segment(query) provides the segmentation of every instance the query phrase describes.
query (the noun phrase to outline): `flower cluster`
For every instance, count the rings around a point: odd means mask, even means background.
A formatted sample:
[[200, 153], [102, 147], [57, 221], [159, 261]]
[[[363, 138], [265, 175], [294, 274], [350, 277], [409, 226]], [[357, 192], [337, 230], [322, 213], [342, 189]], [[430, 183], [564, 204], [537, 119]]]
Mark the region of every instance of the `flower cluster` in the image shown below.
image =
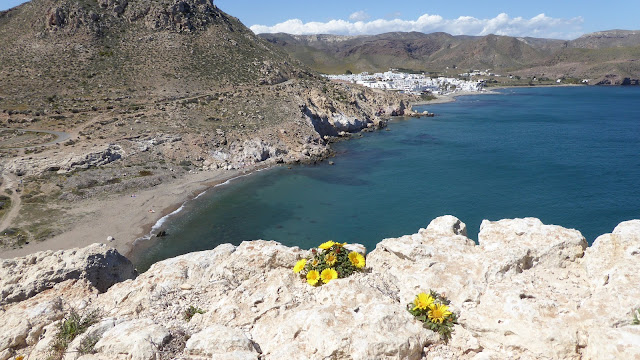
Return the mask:
[[407, 310], [419, 320], [424, 323], [424, 327], [436, 332], [447, 342], [451, 338], [451, 334], [453, 330], [453, 324], [457, 324], [457, 315], [449, 310], [450, 301], [443, 295], [441, 295], [434, 291], [430, 290], [429, 294], [421, 293], [417, 295], [412, 303], [407, 304]]
[[347, 243], [338, 243], [331, 241], [327, 241], [319, 246], [319, 249], [312, 249], [310, 258], [299, 260], [294, 266], [293, 271], [300, 274], [305, 277], [308, 284], [315, 286], [328, 283], [333, 279], [349, 277], [353, 272], [361, 270], [365, 267], [365, 259], [362, 254], [355, 252], [351, 252], [344, 248]]

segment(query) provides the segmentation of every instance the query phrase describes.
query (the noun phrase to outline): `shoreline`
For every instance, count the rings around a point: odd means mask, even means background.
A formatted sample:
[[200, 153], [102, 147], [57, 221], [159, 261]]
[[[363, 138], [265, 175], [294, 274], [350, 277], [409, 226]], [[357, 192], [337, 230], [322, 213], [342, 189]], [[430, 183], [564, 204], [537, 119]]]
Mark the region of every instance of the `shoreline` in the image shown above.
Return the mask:
[[271, 164], [269, 165], [257, 165], [243, 171], [236, 171], [235, 175], [225, 178], [202, 182], [202, 188], [192, 193], [190, 197], [179, 203], [176, 203], [172, 206], [165, 209], [161, 214], [162, 216], [152, 223], [147, 223], [144, 227], [144, 231], [129, 244], [128, 252], [123, 254], [128, 258], [132, 259], [136, 258], [136, 251], [141, 251], [149, 248], [155, 245], [154, 236], [158, 230], [162, 230], [163, 224], [175, 215], [179, 214], [189, 202], [192, 202], [210, 191], [214, 190], [218, 187], [231, 184], [235, 180], [255, 174], [259, 172], [271, 169], [277, 165]]
[[441, 95], [435, 99], [414, 102], [410, 103], [411, 107], [419, 105], [428, 105], [448, 103], [456, 101], [456, 98], [460, 96], [477, 95], [483, 95], [502, 94], [496, 90], [501, 90], [515, 88], [526, 88], [549, 87], [579, 87], [588, 86], [590, 85], [576, 84], [552, 84], [548, 85], [544, 84], [539, 84], [532, 86], [510, 86], [506, 85], [498, 86], [493, 86], [489, 88], [484, 88], [484, 91], [460, 91], [444, 95]]
[[415, 106], [439, 104], [455, 102], [457, 97], [462, 96], [478, 95], [482, 95], [499, 94], [498, 92], [492, 91], [494, 89], [500, 89], [498, 88], [493, 88], [491, 90], [477, 91], [461, 91], [445, 95], [441, 95], [434, 99], [414, 102], [411, 103], [411, 107]]
[[[248, 176], [257, 172], [271, 168], [277, 164], [256, 164], [242, 170], [213, 170], [191, 173], [154, 187], [142, 190], [138, 193], [113, 195], [104, 199], [95, 198], [84, 200], [72, 208], [69, 215], [74, 218], [71, 229], [42, 242], [32, 242], [16, 249], [0, 249], [0, 259], [5, 259], [24, 256], [40, 251], [50, 250], [54, 251], [87, 246], [93, 243], [101, 242], [115, 248], [126, 257], [135, 257], [136, 253], [152, 247], [155, 243], [153, 232], [160, 230], [163, 223], [174, 214], [180, 212], [184, 205], [209, 191], [238, 178]], [[453, 102], [459, 96], [488, 94], [492, 92], [475, 92], [461, 91], [429, 101], [412, 103], [411, 106], [436, 104]], [[107, 237], [113, 237], [114, 241], [108, 241]]]
[[[74, 218], [72, 227], [67, 231], [41, 242], [32, 242], [16, 249], [0, 249], [0, 259], [5, 259], [23, 256], [40, 251], [49, 250], [54, 251], [87, 246], [96, 242], [103, 242], [129, 257], [154, 245], [153, 232], [161, 229], [162, 224], [169, 218], [180, 211], [186, 203], [194, 200], [209, 191], [238, 178], [248, 176], [257, 172], [271, 168], [277, 164], [256, 164], [242, 170], [213, 170], [191, 173], [151, 188], [145, 189], [135, 194], [123, 194], [110, 196], [105, 199], [94, 198], [85, 200], [74, 206], [69, 215]], [[454, 102], [458, 96], [496, 94], [493, 89], [481, 92], [462, 91], [442, 96], [436, 99], [411, 103], [411, 107], [418, 105], [428, 105]], [[108, 241], [107, 237], [113, 237], [114, 241]]]
[[[40, 251], [49, 250], [54, 251], [87, 246], [93, 243], [101, 242], [115, 248], [125, 256], [129, 256], [136, 246], [136, 241], [146, 236], [151, 238], [151, 232], [156, 224], [184, 205], [210, 189], [239, 177], [245, 176], [271, 166], [260, 165], [241, 170], [214, 170], [187, 174], [172, 181], [132, 194], [122, 194], [110, 196], [105, 199], [87, 199], [69, 209], [69, 216], [74, 217], [73, 225], [68, 231], [41, 242], [32, 242], [16, 249], [8, 249], [0, 251], [0, 259], [5, 259], [23, 256]], [[114, 241], [106, 241], [109, 236], [113, 237]]]

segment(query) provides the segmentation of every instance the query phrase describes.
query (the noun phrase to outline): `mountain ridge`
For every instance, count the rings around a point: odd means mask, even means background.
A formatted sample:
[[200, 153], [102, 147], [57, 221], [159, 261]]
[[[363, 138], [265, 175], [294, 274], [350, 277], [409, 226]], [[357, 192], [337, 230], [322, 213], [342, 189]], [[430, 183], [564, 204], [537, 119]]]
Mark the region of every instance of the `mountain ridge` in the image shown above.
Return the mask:
[[[640, 31], [612, 30], [587, 34], [575, 40], [566, 40], [492, 35], [481, 36], [453, 35], [442, 33], [397, 32], [360, 36], [318, 35], [258, 34], [264, 39], [282, 48], [296, 58], [317, 71], [332, 73], [372, 71], [384, 71], [390, 68], [400, 68], [421, 71], [445, 73], [450, 69], [491, 69], [496, 72], [502, 72], [531, 77], [566, 77], [586, 79], [593, 79], [593, 83], [622, 83], [624, 78], [640, 79], [640, 64], [626, 64], [637, 59], [640, 37]], [[453, 75], [461, 71], [451, 71], [448, 75]]]

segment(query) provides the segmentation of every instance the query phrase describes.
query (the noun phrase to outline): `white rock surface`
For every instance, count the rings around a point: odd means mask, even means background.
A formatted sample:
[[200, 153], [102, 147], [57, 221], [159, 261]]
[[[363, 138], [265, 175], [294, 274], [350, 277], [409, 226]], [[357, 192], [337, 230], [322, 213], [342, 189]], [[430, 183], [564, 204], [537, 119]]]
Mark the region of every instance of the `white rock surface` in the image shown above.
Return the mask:
[[258, 358], [259, 354], [254, 347], [253, 343], [246, 337], [242, 330], [219, 325], [212, 325], [197, 333], [190, 337], [185, 346], [185, 354], [190, 358], [212, 358], [212, 357], [254, 360]]
[[69, 279], [85, 279], [92, 283], [99, 291], [103, 292], [116, 283], [135, 277], [135, 270], [130, 261], [115, 250], [102, 244], [94, 244], [85, 248], [56, 251], [46, 251], [37, 253], [20, 258], [0, 260], [0, 305], [25, 300], [43, 291], [51, 288], [56, 284]]
[[95, 350], [101, 354], [110, 355], [114, 357], [124, 355], [133, 360], [153, 360], [158, 357], [161, 349], [170, 336], [169, 331], [164, 327], [156, 323], [150, 319], [143, 318], [141, 319], [135, 319], [123, 322], [106, 331], [95, 345]]
[[[103, 320], [72, 342], [64, 360], [181, 358], [186, 359], [467, 359], [640, 359], [640, 326], [631, 325], [631, 309], [640, 307], [640, 220], [623, 222], [611, 233], [599, 237], [589, 249], [579, 231], [544, 224], [534, 218], [482, 222], [478, 245], [466, 237], [466, 225], [453, 216], [442, 216], [414, 234], [382, 240], [366, 258], [368, 271], [313, 288], [291, 270], [297, 260], [307, 256], [309, 252], [268, 241], [244, 242], [238, 246], [223, 244], [212, 250], [188, 254], [160, 262], [136, 278], [122, 281], [102, 293], [95, 287], [104, 276], [87, 276], [97, 249], [41, 253], [3, 263], [1, 285], [2, 299], [7, 299], [0, 314], [0, 356], [23, 355], [44, 359], [57, 325], [71, 307], [85, 311], [100, 309]], [[450, 307], [460, 315], [452, 339], [446, 344], [405, 311], [417, 293], [431, 289], [446, 294], [452, 302]], [[97, 337], [96, 354], [81, 355], [76, 351], [85, 337]], [[185, 321], [184, 312], [190, 305], [206, 311]], [[62, 271], [51, 264], [84, 269], [50, 277]], [[96, 271], [110, 269], [108, 279], [125, 278], [113, 275], [119, 267], [95, 267]], [[37, 278], [51, 279], [52, 286], [41, 286]], [[34, 293], [20, 302], [20, 293]], [[16, 270], [25, 266], [24, 274]]]

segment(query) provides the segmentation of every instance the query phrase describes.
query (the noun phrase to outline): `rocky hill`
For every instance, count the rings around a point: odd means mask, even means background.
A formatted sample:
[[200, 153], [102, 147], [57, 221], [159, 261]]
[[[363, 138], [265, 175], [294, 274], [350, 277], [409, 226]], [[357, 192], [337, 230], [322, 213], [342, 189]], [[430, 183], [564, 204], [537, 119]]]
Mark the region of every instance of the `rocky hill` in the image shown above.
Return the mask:
[[427, 34], [415, 32], [405, 33], [398, 32], [369, 36], [344, 37], [338, 42], [339, 36], [294, 36], [286, 34], [260, 34], [261, 37], [282, 47], [295, 57], [317, 70], [321, 71], [342, 73], [347, 70], [357, 72], [379, 70], [386, 71], [389, 67], [428, 71], [441, 71], [447, 67], [464, 69], [478, 67], [504, 68], [530, 64], [546, 56], [544, 45], [531, 46], [538, 43], [530, 40], [530, 44], [513, 38], [490, 35], [486, 37], [454, 36], [444, 33], [435, 33]]
[[[248, 169], [257, 165], [316, 161], [328, 155], [331, 136], [384, 126], [384, 117], [407, 106], [407, 97], [345, 86], [327, 81], [273, 45], [257, 37], [235, 18], [225, 13], [209, 0], [161, 0], [152, 2], [140, 0], [33, 0], [0, 14], [0, 129], [0, 166], [4, 176], [1, 189], [22, 200], [22, 206], [9, 231], [0, 236], [0, 244], [18, 244], [33, 240], [43, 240], [61, 232], [70, 218], [64, 212], [72, 202], [107, 194], [121, 194], [173, 180], [189, 172], [216, 169]], [[51, 131], [25, 133], [22, 129]]]
[[[482, 222], [478, 246], [466, 236], [466, 225], [452, 215], [438, 218], [416, 234], [382, 240], [366, 257], [366, 271], [313, 288], [291, 270], [295, 263], [310, 252], [267, 241], [247, 241], [236, 247], [227, 243], [209, 251], [193, 253], [160, 262], [141, 275], [134, 274], [131, 263], [104, 245], [96, 244], [84, 249], [42, 253], [0, 261], [0, 359], [104, 359], [397, 359], [634, 359], [640, 357], [640, 328], [631, 313], [640, 307], [637, 275], [640, 271], [640, 220], [622, 222], [611, 233], [598, 237], [590, 248], [579, 231], [544, 224], [531, 218]], [[408, 313], [406, 305], [419, 293], [431, 290], [447, 294], [451, 309], [460, 316], [448, 344]], [[71, 324], [84, 324], [63, 343], [58, 333], [70, 334]]]
[[574, 40], [567, 42], [567, 47], [574, 48], [595, 49], [599, 49], [617, 47], [635, 47], [640, 46], [640, 31], [616, 30], [612, 30], [608, 31], [604, 31], [586, 34]]
[[588, 34], [571, 41], [525, 37], [521, 38], [491, 35], [483, 36], [454, 36], [444, 33], [389, 33], [372, 36], [350, 36], [346, 37], [318, 35], [298, 36], [283, 34], [260, 34], [262, 38], [283, 48], [293, 56], [319, 71], [330, 73], [387, 71], [391, 67], [453, 76], [471, 69], [492, 69], [495, 73], [513, 74], [526, 77], [592, 79], [591, 83], [622, 84], [627, 77], [630, 83], [640, 79], [640, 67], [637, 63], [640, 46], [639, 32], [615, 30]]

